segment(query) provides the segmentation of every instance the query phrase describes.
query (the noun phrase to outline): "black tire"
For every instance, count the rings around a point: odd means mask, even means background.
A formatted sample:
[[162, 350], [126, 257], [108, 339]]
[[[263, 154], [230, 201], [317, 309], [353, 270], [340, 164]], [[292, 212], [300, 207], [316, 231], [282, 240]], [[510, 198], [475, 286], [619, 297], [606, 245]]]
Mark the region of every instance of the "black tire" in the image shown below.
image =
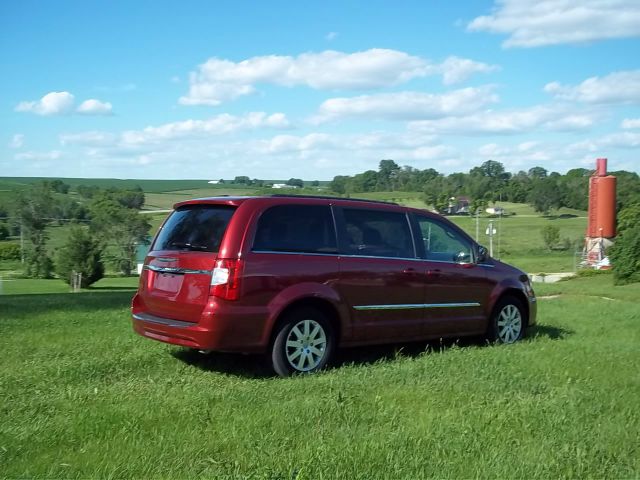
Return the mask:
[[504, 344], [511, 344], [524, 338], [527, 321], [526, 310], [521, 300], [513, 296], [505, 296], [499, 300], [494, 309], [491, 317], [487, 336], [488, 340], [492, 342]]
[[289, 376], [295, 373], [312, 373], [323, 369], [331, 359], [335, 348], [335, 335], [331, 324], [323, 313], [315, 308], [303, 307], [288, 313], [276, 329], [271, 351], [271, 359], [273, 368], [277, 374], [283, 377]]

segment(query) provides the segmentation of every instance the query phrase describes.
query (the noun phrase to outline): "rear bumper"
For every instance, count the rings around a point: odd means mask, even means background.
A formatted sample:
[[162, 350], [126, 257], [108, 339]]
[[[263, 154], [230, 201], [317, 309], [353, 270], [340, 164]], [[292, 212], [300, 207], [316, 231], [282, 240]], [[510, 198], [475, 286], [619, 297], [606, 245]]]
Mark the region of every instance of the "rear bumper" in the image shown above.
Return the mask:
[[144, 337], [166, 343], [202, 350], [210, 350], [234, 352], [259, 353], [265, 351], [268, 341], [265, 331], [267, 315], [261, 314], [241, 308], [226, 308], [224, 315], [221, 311], [216, 313], [204, 312], [198, 322], [189, 322], [157, 316], [149, 313], [140, 308], [141, 304], [134, 299], [132, 313], [132, 322], [134, 331]]

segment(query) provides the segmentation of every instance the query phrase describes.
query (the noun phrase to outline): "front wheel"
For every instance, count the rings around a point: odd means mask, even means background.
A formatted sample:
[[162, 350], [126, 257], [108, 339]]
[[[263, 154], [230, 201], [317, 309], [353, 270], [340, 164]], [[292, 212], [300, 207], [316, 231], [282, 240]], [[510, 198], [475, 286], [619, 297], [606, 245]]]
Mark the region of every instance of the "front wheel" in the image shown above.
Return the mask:
[[284, 377], [296, 373], [311, 373], [320, 370], [326, 366], [332, 355], [334, 348], [334, 333], [330, 323], [323, 313], [313, 308], [302, 308], [291, 312], [277, 330], [271, 352], [271, 356], [273, 367], [277, 374]]
[[524, 336], [525, 326], [525, 310], [521, 301], [514, 297], [505, 297], [499, 301], [494, 310], [489, 331], [489, 339], [498, 343], [511, 344], [519, 340]]

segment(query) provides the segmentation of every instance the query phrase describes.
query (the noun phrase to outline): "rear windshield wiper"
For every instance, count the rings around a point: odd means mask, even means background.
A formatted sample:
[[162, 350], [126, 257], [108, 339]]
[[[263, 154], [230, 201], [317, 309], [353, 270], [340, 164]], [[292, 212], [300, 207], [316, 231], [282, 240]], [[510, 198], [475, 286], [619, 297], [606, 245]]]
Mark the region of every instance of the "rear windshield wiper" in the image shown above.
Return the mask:
[[182, 248], [192, 250], [208, 250], [208, 247], [205, 245], [195, 244], [183, 242], [171, 242], [170, 245], [178, 248]]

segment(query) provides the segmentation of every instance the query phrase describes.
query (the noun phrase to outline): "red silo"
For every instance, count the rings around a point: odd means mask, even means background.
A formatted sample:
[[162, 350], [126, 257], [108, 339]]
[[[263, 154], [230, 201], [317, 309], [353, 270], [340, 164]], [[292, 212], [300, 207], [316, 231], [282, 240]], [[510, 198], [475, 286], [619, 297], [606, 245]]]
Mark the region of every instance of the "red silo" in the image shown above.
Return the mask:
[[589, 204], [587, 237], [595, 238], [599, 237], [606, 238], [613, 238], [616, 234], [616, 176], [606, 175], [607, 162], [607, 158], [599, 158], [597, 161], [597, 166], [596, 170], [590, 179], [589, 192]]

